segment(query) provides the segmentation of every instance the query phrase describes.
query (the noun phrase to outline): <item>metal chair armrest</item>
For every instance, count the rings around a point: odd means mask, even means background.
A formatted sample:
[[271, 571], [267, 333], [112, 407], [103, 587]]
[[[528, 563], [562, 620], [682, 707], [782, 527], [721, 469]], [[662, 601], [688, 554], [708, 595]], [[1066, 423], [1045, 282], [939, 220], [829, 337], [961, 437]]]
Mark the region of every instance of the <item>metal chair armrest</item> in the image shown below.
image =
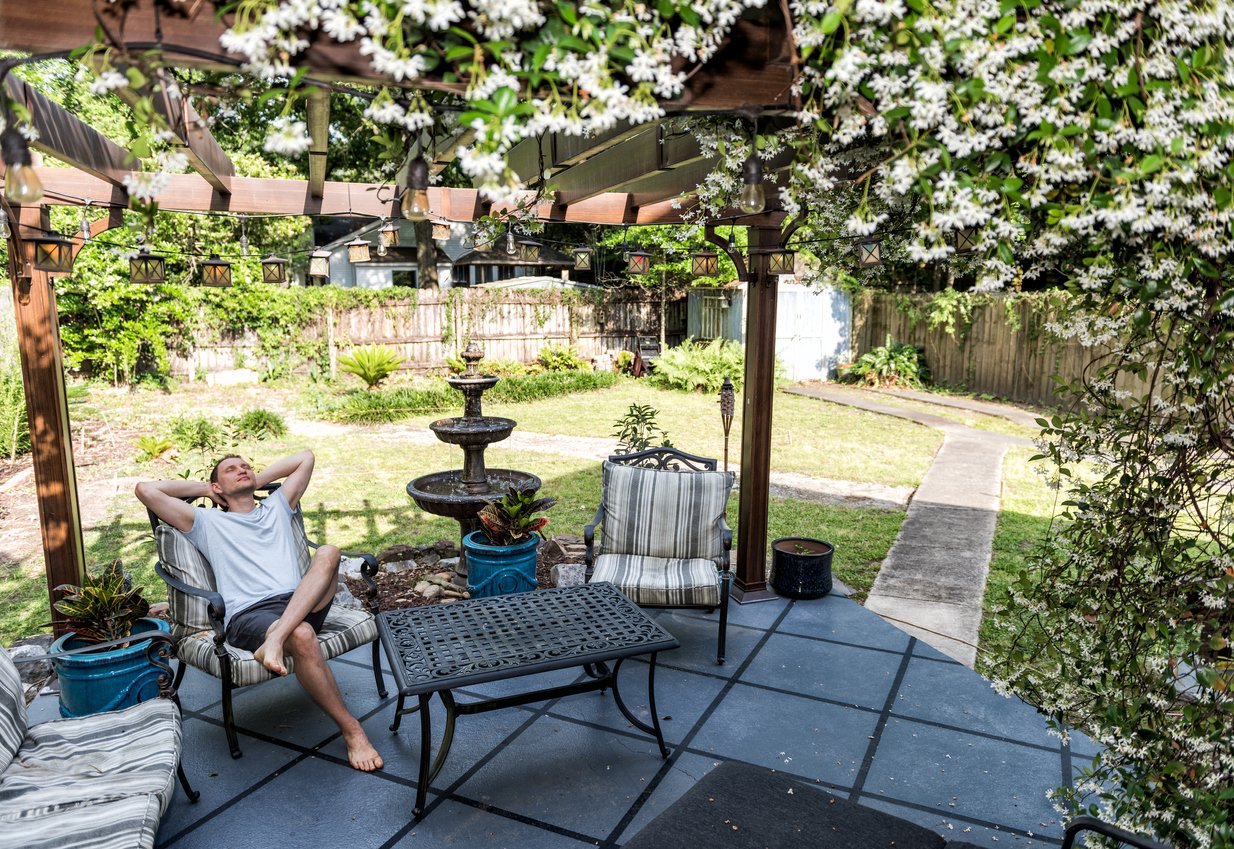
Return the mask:
[[585, 547], [585, 565], [589, 568], [594, 564], [594, 554], [593, 550], [595, 529], [598, 525], [602, 524], [605, 513], [603, 503], [601, 503], [591, 523], [585, 526], [583, 531]]
[[717, 526], [721, 533], [723, 551], [724, 571], [728, 571], [731, 559], [731, 552], [733, 537], [733, 533], [724, 516], [720, 516], [717, 521]]
[[206, 600], [208, 604], [208, 612], [215, 635], [215, 642], [222, 642], [225, 637], [224, 621], [226, 616], [225, 604], [222, 597], [219, 593], [190, 585], [172, 576], [161, 561], [155, 564], [155, 572], [163, 581], [176, 590], [185, 594]]
[[1144, 849], [1170, 849], [1167, 845], [1104, 822], [1093, 817], [1087, 816], [1079, 816], [1071, 820], [1066, 829], [1061, 849], [1072, 849], [1076, 836], [1082, 831], [1091, 831], [1111, 838], [1121, 843], [1127, 844]]
[[174, 640], [170, 634], [160, 631], [150, 631], [141, 633], [135, 636], [128, 636], [89, 645], [74, 649], [51, 653], [21, 657], [11, 656], [11, 660], [17, 665], [45, 661], [54, 661], [59, 658], [95, 652], [102, 649], [126, 645], [135, 641], [151, 640], [152, 644], [164, 643], [170, 648], [174, 644]]

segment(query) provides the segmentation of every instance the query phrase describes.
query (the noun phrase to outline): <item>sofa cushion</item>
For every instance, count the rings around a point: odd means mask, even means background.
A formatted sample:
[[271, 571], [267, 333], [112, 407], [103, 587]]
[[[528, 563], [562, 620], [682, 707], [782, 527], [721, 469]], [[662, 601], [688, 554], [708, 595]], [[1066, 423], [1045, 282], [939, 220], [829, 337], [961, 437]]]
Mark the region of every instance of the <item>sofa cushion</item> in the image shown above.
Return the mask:
[[21, 745], [27, 729], [27, 711], [24, 698], [24, 691], [18, 670], [6, 651], [0, 646], [0, 772], [6, 768]]
[[654, 557], [688, 559], [708, 559], [720, 564], [723, 557], [722, 534], [718, 523], [724, 513], [733, 481], [733, 474], [708, 471], [669, 471], [629, 466], [604, 461], [602, 475], [602, 496], [604, 512], [601, 554], [634, 554]]
[[181, 745], [181, 729], [178, 708], [169, 699], [154, 699], [127, 709], [30, 725], [21, 749], [0, 778], [0, 828], [7, 833], [11, 822], [53, 815], [92, 804], [148, 795], [157, 799], [160, 814], [170, 801]]
[[8, 823], [3, 826], [3, 845], [34, 849], [152, 849], [158, 829], [161, 807], [160, 799], [152, 795], [139, 795], [107, 802], [83, 805], [66, 812]]
[[[160, 525], [155, 532], [156, 545], [159, 560], [173, 577], [196, 588], [217, 592], [211, 565], [183, 533], [168, 525]], [[203, 599], [183, 593], [168, 586], [169, 615], [173, 637], [178, 640], [189, 634], [211, 629], [207, 602]]]
[[719, 572], [714, 561], [702, 559], [675, 559], [619, 554], [602, 554], [597, 558], [591, 582], [607, 581], [614, 584], [629, 598], [637, 604], [655, 606], [689, 606], [714, 607], [720, 604]]
[[811, 784], [787, 774], [728, 761], [718, 766], [626, 843], [622, 849], [660, 849], [672, 846], [704, 846], [722, 849], [818, 849], [944, 849], [944, 840], [932, 831], [892, 815], [856, 804], [832, 795]]

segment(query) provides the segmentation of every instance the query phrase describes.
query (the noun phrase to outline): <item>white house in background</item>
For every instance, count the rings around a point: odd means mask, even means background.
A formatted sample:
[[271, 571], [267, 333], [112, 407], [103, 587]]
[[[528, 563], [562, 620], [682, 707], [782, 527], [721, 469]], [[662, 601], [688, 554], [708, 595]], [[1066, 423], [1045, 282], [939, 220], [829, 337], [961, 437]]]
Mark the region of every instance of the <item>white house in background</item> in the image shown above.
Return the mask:
[[[414, 223], [398, 218], [391, 222], [399, 229], [399, 246], [388, 249], [385, 256], [377, 256], [378, 231], [386, 222], [374, 219], [357, 228], [344, 228], [344, 233], [320, 246], [330, 252], [330, 283], [341, 287], [381, 289], [395, 286], [418, 287], [419, 279]], [[539, 279], [573, 268], [573, 259], [547, 246], [541, 246], [539, 261], [529, 262], [502, 250], [478, 249], [472, 243], [470, 225], [452, 226], [450, 239], [436, 242], [438, 254], [437, 272], [440, 288], [464, 287], [515, 278], [532, 277]], [[370, 243], [370, 262], [352, 264], [348, 258], [347, 243], [358, 238]], [[330, 229], [336, 234], [342, 231], [337, 225]]]
[[[831, 287], [817, 288], [790, 282], [780, 282], [777, 288], [776, 355], [783, 364], [790, 380], [834, 380], [837, 365], [851, 360], [852, 306], [848, 292]], [[690, 289], [687, 296], [687, 335], [705, 341], [716, 338], [732, 339], [745, 344], [746, 312], [746, 284], [742, 282], [730, 287]], [[793, 279], [782, 276], [781, 281]]]
[[488, 290], [552, 289], [579, 289], [584, 290], [601, 288], [596, 284], [583, 282], [569, 279], [564, 271], [562, 277], [540, 276], [521, 276], [516, 278], [477, 284], [472, 288], [482, 288]]

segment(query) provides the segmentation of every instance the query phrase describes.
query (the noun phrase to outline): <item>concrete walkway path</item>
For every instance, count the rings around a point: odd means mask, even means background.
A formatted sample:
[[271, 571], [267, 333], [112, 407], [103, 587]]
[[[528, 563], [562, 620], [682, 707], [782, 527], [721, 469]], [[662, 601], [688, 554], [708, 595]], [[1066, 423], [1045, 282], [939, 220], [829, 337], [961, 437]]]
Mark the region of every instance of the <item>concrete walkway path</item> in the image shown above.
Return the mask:
[[1009, 445], [1031, 445], [1031, 441], [967, 427], [941, 416], [889, 404], [879, 398], [879, 393], [830, 385], [788, 387], [789, 392], [906, 419], [942, 430], [945, 440], [910, 503], [907, 516], [864, 605], [936, 649], [970, 667], [974, 665], [992, 544], [1000, 503], [1002, 460]]

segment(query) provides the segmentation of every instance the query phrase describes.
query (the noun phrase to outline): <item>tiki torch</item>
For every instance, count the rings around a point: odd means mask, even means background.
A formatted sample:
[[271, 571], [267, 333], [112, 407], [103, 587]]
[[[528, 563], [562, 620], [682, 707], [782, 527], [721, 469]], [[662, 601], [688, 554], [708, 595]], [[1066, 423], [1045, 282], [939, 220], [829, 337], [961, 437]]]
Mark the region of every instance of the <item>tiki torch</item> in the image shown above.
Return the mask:
[[719, 400], [724, 438], [724, 471], [728, 472], [728, 457], [729, 435], [735, 411], [735, 391], [730, 378], [725, 376], [719, 395]]

